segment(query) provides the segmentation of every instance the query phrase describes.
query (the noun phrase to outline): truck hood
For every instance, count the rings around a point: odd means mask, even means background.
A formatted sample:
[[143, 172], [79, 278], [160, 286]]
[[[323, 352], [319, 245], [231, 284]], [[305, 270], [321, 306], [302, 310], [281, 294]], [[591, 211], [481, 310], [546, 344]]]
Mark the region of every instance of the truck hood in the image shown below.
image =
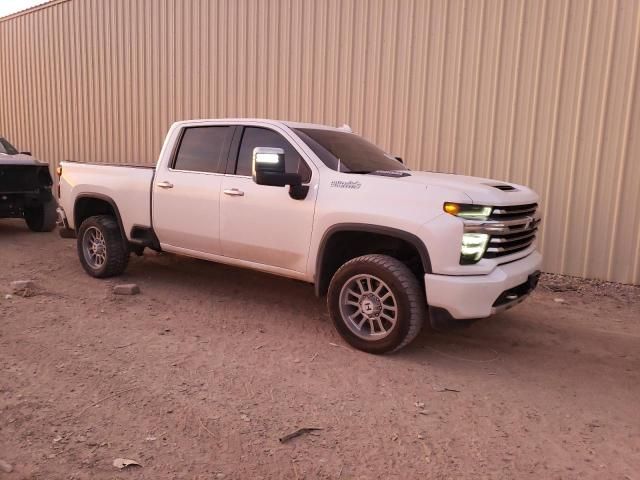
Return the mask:
[[9, 165], [20, 165], [22, 166], [27, 165], [27, 166], [31, 165], [40, 166], [47, 165], [47, 162], [42, 162], [28, 155], [21, 154], [11, 155], [0, 153], [0, 166]]
[[410, 171], [411, 175], [394, 179], [394, 180], [424, 185], [428, 188], [433, 187], [453, 190], [467, 195], [473, 204], [479, 204], [493, 206], [503, 206], [533, 203], [537, 203], [539, 199], [538, 195], [532, 190], [525, 186], [484, 178], [452, 174], [416, 171]]

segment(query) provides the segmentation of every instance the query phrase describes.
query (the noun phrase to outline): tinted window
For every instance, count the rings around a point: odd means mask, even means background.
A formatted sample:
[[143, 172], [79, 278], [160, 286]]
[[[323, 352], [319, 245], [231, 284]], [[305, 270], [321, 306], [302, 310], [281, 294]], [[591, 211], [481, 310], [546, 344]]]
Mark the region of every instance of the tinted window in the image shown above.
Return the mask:
[[286, 173], [300, 173], [303, 182], [308, 182], [311, 178], [311, 170], [300, 156], [295, 148], [277, 132], [268, 129], [252, 127], [247, 127], [244, 131], [239, 153], [236, 171], [237, 175], [252, 176], [252, 157], [254, 148], [259, 147], [265, 147], [282, 148], [285, 154]]
[[183, 170], [201, 172], [206, 172], [223, 173], [226, 161], [226, 150], [225, 148], [227, 137], [231, 131], [231, 127], [221, 126], [213, 126], [211, 127], [193, 127], [185, 129], [182, 137], [173, 168], [179, 170]]
[[375, 145], [361, 137], [351, 133], [333, 130], [313, 129], [297, 129], [296, 131], [320, 159], [324, 163], [331, 169], [347, 173], [365, 173], [377, 171], [389, 171], [408, 170], [404, 165]]

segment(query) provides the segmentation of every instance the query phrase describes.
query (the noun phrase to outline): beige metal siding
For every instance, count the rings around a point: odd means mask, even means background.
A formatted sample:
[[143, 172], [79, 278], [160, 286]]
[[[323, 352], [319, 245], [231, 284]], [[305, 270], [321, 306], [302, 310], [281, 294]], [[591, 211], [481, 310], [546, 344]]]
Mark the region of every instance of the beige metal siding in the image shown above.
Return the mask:
[[404, 157], [411, 167], [492, 177], [530, 185], [542, 195], [545, 220], [542, 242], [546, 270], [640, 284], [640, 1], [632, 0], [83, 0], [56, 1], [0, 21], [0, 131], [21, 147], [55, 163], [63, 159], [152, 163], [159, 152], [165, 131], [172, 121], [186, 118], [256, 116], [335, 124], [345, 123], [388, 150]]

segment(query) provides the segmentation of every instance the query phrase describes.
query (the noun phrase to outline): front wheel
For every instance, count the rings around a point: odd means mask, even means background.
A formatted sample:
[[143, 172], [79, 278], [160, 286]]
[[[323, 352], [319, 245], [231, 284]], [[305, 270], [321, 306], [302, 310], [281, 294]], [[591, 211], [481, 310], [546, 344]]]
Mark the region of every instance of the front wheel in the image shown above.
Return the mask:
[[93, 277], [104, 278], [119, 275], [125, 271], [129, 258], [129, 252], [118, 224], [114, 217], [106, 215], [91, 216], [83, 221], [80, 227], [77, 238], [77, 248], [80, 261], [86, 272]]
[[335, 327], [342, 337], [353, 347], [370, 353], [381, 354], [401, 349], [412, 341], [420, 332], [426, 313], [426, 305], [425, 296], [416, 277], [406, 265], [394, 258], [386, 255], [373, 254], [355, 258], [346, 263], [336, 272], [331, 281], [328, 294], [328, 308]]
[[57, 214], [56, 210], [57, 206], [55, 199], [51, 199], [34, 207], [29, 207], [25, 209], [24, 214], [25, 222], [30, 230], [36, 232], [52, 232], [56, 226]]

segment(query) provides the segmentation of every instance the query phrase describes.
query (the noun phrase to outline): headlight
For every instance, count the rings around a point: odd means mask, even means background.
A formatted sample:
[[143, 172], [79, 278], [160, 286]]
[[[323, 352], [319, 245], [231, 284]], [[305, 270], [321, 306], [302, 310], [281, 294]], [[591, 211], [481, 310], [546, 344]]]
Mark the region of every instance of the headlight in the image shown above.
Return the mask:
[[443, 207], [445, 212], [458, 217], [473, 220], [487, 220], [492, 213], [493, 207], [467, 204], [461, 204], [449, 202], [446, 202]]
[[471, 264], [476, 263], [481, 259], [485, 252], [489, 239], [489, 235], [478, 233], [464, 233], [462, 238], [460, 262], [462, 264]]

